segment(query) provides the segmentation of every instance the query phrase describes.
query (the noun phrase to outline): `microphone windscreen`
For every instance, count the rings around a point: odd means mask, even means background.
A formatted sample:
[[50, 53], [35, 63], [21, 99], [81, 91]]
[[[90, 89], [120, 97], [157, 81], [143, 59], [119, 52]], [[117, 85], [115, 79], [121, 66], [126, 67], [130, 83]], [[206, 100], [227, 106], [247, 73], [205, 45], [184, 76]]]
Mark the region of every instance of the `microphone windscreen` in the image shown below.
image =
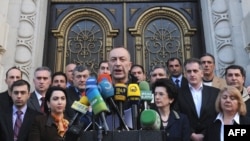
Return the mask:
[[150, 87], [148, 82], [146, 81], [141, 81], [139, 84], [140, 91], [141, 90], [150, 91]]
[[140, 89], [138, 85], [139, 84], [133, 83], [131, 84], [129, 84], [127, 90], [127, 97], [128, 97], [130, 101], [136, 101], [140, 100]]
[[146, 81], [142, 81], [139, 83], [139, 87], [141, 92], [141, 100], [146, 101], [151, 101], [153, 98], [152, 92], [150, 91], [150, 87], [148, 82]]
[[114, 89], [112, 83], [111, 83], [105, 78], [98, 84], [99, 88], [99, 89], [103, 98], [106, 99], [110, 97], [113, 97], [114, 95]]
[[79, 112], [83, 114], [87, 114], [86, 113], [88, 110], [88, 106], [85, 105], [78, 101], [74, 101], [72, 105], [71, 106], [72, 110], [73, 108], [74, 110]]
[[90, 88], [97, 88], [97, 82], [95, 77], [89, 77], [86, 81], [86, 90]]
[[102, 112], [109, 112], [109, 110], [101, 95], [100, 94], [100, 93], [97, 88], [91, 88], [86, 91], [86, 95], [90, 104], [95, 115], [97, 115]]
[[82, 96], [79, 101], [81, 103], [84, 105], [85, 105], [89, 106], [90, 104], [86, 96]]
[[114, 93], [115, 93], [114, 98], [115, 101], [122, 101], [120, 102], [126, 101], [127, 86], [125, 84], [121, 83], [117, 83], [116, 85], [115, 83], [115, 87], [114, 90], [115, 88]]
[[112, 80], [110, 75], [106, 73], [105, 73], [98, 75], [98, 77], [97, 82], [100, 83], [105, 77], [112, 85]]
[[142, 127], [142, 129], [151, 130], [160, 130], [161, 122], [159, 114], [154, 110], [150, 109], [146, 109], [148, 110], [143, 110], [145, 111], [141, 112], [140, 118], [140, 122]]

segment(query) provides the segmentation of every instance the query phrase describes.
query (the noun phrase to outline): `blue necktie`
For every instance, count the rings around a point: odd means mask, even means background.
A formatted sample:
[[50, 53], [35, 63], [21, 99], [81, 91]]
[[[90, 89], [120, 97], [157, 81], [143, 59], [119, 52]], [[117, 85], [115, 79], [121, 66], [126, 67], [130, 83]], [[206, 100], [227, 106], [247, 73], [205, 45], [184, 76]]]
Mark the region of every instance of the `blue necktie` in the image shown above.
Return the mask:
[[176, 79], [175, 82], [176, 87], [179, 88], [180, 87], [179, 84], [180, 80]]

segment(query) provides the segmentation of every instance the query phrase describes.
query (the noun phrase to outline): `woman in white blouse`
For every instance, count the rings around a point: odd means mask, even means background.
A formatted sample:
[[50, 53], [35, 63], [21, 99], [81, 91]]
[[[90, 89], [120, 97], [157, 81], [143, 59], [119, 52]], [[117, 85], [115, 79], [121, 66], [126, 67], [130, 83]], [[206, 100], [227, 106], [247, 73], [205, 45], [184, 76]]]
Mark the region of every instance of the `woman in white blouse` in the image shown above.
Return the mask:
[[229, 125], [250, 124], [250, 118], [245, 116], [247, 111], [245, 103], [242, 98], [240, 91], [236, 88], [232, 86], [225, 86], [220, 92], [216, 100], [215, 106], [218, 113], [218, 114], [214, 122], [207, 130], [205, 136], [204, 141], [224, 141], [224, 125]]

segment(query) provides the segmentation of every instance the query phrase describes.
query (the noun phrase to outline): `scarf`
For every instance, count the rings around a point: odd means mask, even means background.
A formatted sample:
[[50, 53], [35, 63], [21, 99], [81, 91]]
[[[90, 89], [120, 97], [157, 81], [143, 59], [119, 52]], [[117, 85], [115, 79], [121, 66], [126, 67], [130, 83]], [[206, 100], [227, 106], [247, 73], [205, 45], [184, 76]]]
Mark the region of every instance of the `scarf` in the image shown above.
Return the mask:
[[57, 127], [58, 133], [62, 138], [67, 130], [68, 126], [69, 123], [68, 120], [63, 118], [63, 115], [62, 117], [51, 113], [51, 115], [53, 118]]

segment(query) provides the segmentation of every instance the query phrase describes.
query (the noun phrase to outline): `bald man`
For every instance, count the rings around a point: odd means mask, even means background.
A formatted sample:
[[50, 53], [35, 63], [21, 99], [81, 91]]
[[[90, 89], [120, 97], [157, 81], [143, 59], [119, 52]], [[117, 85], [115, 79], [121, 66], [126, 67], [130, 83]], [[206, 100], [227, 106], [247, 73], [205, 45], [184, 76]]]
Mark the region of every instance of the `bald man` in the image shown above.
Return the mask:
[[128, 51], [128, 50], [123, 47], [116, 47], [111, 50], [109, 56], [109, 66], [112, 78], [112, 80], [114, 84], [119, 83], [123, 83], [127, 84], [129, 81], [129, 72], [132, 64], [130, 60], [130, 55]]

